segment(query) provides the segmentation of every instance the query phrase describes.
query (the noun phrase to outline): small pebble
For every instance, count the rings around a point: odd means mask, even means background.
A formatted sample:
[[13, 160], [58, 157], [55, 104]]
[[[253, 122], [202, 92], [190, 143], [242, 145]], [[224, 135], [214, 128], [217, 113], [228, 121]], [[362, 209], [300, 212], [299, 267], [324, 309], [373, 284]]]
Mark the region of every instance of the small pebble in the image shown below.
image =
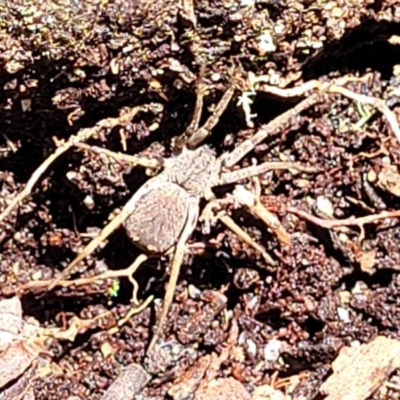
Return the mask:
[[317, 210], [326, 216], [331, 218], [334, 214], [334, 209], [332, 203], [328, 197], [324, 196], [319, 196], [316, 200], [316, 206]]
[[112, 383], [104, 394], [101, 398], [101, 400], [122, 400], [133, 399], [136, 395], [140, 393], [150, 380], [150, 375], [138, 364], [131, 364], [124, 367], [119, 375], [116, 380]]
[[274, 339], [272, 339], [265, 345], [264, 350], [264, 358], [266, 361], [273, 362], [277, 361], [280, 355], [280, 351], [282, 347], [282, 345], [281, 341]]

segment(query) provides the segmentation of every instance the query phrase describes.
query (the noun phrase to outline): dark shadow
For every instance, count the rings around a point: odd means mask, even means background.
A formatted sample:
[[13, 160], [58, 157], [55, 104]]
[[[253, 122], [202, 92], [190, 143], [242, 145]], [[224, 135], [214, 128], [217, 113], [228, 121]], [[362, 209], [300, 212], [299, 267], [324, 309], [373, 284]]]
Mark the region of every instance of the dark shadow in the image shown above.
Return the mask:
[[310, 56], [304, 63], [302, 69], [304, 81], [308, 81], [333, 72], [337, 72], [340, 75], [357, 72], [363, 73], [369, 69], [380, 73], [383, 79], [387, 80], [393, 75], [393, 66], [399, 64], [400, 60], [400, 49], [398, 45], [390, 44], [389, 39], [394, 35], [400, 35], [400, 24], [391, 22], [378, 22], [371, 20], [364, 20], [359, 26], [349, 29], [340, 39], [324, 45], [323, 49], [319, 52]]

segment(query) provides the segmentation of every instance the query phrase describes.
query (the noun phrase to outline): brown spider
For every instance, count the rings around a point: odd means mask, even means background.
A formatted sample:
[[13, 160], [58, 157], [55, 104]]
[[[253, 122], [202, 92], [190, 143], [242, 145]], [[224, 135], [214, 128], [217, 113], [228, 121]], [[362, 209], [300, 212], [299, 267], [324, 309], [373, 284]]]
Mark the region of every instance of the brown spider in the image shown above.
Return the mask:
[[[208, 119], [203, 127], [198, 128], [199, 121], [203, 103], [204, 85], [200, 82], [198, 86], [196, 106], [192, 122], [186, 132], [174, 140], [174, 148], [181, 151], [178, 155], [164, 160], [162, 164], [163, 170], [140, 187], [120, 212], [102, 231], [99, 236], [92, 240], [52, 283], [49, 288], [52, 288], [68, 275], [77, 264], [96, 249], [119, 225], [123, 224], [128, 236], [135, 245], [147, 253], [164, 254], [175, 248], [169, 281], [157, 330], [148, 350], [152, 348], [161, 330], [172, 300], [180, 268], [184, 257], [186, 242], [196, 227], [199, 216], [199, 205], [202, 198], [209, 200], [215, 199], [211, 189], [215, 186], [236, 182], [264, 172], [271, 169], [285, 168], [306, 169], [294, 163], [266, 163], [233, 171], [228, 170], [241, 159], [277, 127], [304, 108], [304, 104], [279, 118], [278, 124], [272, 124], [260, 131], [250, 140], [244, 142], [231, 153], [217, 158], [213, 150], [207, 145], [197, 147], [209, 134], [216, 124], [234, 94], [235, 88], [233, 84], [228, 88], [217, 105], [212, 116]], [[265, 257], [270, 264], [275, 263], [266, 254]], [[266, 251], [260, 246], [256, 246], [257, 250]]]
[[[198, 129], [204, 93], [204, 86], [201, 82], [198, 86], [197, 99], [193, 119], [187, 132], [177, 137], [172, 145], [181, 152], [157, 165], [147, 159], [140, 160], [141, 165], [164, 168], [162, 172], [150, 179], [137, 191], [114, 219], [104, 227], [99, 236], [92, 240], [80, 253], [48, 287], [50, 290], [59, 284], [85, 284], [94, 279], [104, 279], [116, 276], [128, 276], [134, 284], [134, 291], [138, 290], [131, 277], [140, 264], [148, 258], [143, 254], [123, 273], [115, 271], [109, 271], [97, 277], [79, 279], [72, 281], [62, 281], [84, 258], [90, 254], [121, 224], [125, 227], [127, 234], [134, 244], [147, 253], [164, 254], [174, 251], [170, 276], [157, 329], [150, 344], [148, 351], [152, 349], [158, 338], [169, 310], [185, 251], [186, 242], [194, 230], [199, 218], [199, 205], [202, 198], [215, 201], [212, 190], [214, 186], [237, 182], [273, 169], [295, 169], [305, 172], [316, 172], [316, 168], [305, 167], [295, 163], [267, 163], [231, 171], [232, 167], [268, 136], [276, 132], [287, 124], [301, 112], [320, 101], [325, 93], [339, 93], [354, 100], [372, 104], [384, 113], [397, 137], [400, 137], [399, 128], [394, 116], [382, 100], [354, 93], [340, 86], [349, 79], [344, 78], [334, 83], [322, 83], [311, 81], [292, 89], [279, 89], [265, 86], [262, 90], [285, 97], [298, 96], [313, 92], [293, 108], [274, 119], [267, 125], [261, 127], [251, 138], [246, 140], [231, 152], [217, 158], [212, 150], [206, 145], [196, 148], [211, 132], [233, 96], [235, 89], [234, 83], [229, 87], [216, 107], [213, 114], [206, 122], [204, 126]], [[244, 240], [262, 253], [267, 262], [274, 263], [262, 247], [256, 243], [227, 216], [218, 217]], [[251, 199], [242, 191], [238, 202], [250, 208], [253, 213], [266, 221], [268, 218], [260, 203]], [[249, 74], [250, 87], [263, 82], [263, 77], [253, 77]], [[0, 215], [0, 221], [15, 205], [15, 201], [7, 210]], [[124, 322], [139, 310], [135, 309], [125, 317]], [[286, 243], [291, 240], [281, 231], [281, 236]], [[104, 151], [116, 158], [123, 157], [115, 153]], [[80, 143], [64, 144], [65, 149]], [[270, 225], [276, 227], [279, 222], [275, 219]], [[148, 304], [148, 299], [142, 304], [141, 309]], [[27, 287], [38, 287], [37, 283]], [[139, 163], [136, 156], [134, 162]]]

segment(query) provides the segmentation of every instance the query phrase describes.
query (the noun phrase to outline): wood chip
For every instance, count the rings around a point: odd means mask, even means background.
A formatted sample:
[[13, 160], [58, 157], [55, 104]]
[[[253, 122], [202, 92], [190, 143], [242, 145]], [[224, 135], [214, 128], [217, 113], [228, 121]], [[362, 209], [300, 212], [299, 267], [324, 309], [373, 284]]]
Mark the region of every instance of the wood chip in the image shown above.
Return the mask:
[[364, 344], [357, 348], [346, 347], [341, 350], [336, 360], [332, 363], [333, 373], [321, 386], [320, 392], [329, 396], [324, 400], [362, 400], [367, 398], [375, 392], [385, 381], [394, 370], [400, 367], [400, 341], [388, 338], [382, 336], [378, 336], [368, 344]]
[[251, 396], [240, 382], [230, 376], [229, 378], [219, 378], [214, 380], [210, 382], [205, 385], [201, 386], [195, 395], [195, 400], [250, 400]]
[[111, 384], [107, 390], [101, 398], [101, 400], [118, 400], [133, 399], [136, 395], [140, 393], [150, 380], [150, 375], [138, 364], [130, 364], [123, 368], [120, 374], [115, 381]]

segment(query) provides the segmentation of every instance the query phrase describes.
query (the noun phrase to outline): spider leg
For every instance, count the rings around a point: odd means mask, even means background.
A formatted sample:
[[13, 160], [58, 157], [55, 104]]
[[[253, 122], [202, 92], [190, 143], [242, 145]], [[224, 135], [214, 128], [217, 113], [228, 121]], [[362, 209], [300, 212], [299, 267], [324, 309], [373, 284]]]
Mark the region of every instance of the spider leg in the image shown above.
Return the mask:
[[261, 202], [259, 198], [250, 191], [246, 189], [243, 186], [237, 185], [233, 193], [233, 197], [239, 204], [245, 207], [249, 210], [252, 215], [262, 220], [276, 235], [280, 243], [285, 246], [292, 247], [291, 236], [289, 235], [281, 224], [279, 220], [274, 214], [267, 210]]
[[200, 74], [197, 80], [196, 93], [196, 101], [194, 110], [191, 123], [185, 133], [186, 137], [190, 137], [196, 130], [198, 130], [202, 112], [203, 106], [203, 101], [207, 86], [204, 81], [205, 72], [206, 70], [205, 65], [203, 65], [200, 70]]
[[217, 124], [221, 116], [227, 107], [235, 91], [235, 85], [231, 84], [229, 88], [225, 92], [217, 105], [214, 110], [212, 115], [208, 118], [204, 125], [192, 134], [192, 136], [187, 138], [186, 145], [190, 148], [195, 148], [201, 143], [209, 136], [211, 131]]
[[[365, 79], [345, 76], [331, 82], [321, 82], [314, 80], [307, 82], [297, 87], [291, 88], [279, 88], [267, 85], [262, 85], [257, 87], [257, 91], [261, 91], [273, 94], [282, 97], [293, 97], [304, 96], [311, 92], [312, 93], [293, 108], [280, 115], [264, 126], [250, 139], [244, 141], [228, 155], [224, 156], [224, 166], [231, 167], [239, 161], [267, 137], [276, 133], [287, 125], [294, 118], [301, 112], [319, 102], [323, 99], [324, 94], [340, 94], [355, 101], [365, 104], [370, 104], [379, 110], [386, 118], [390, 126], [398, 141], [400, 142], [400, 129], [395, 114], [389, 109], [384, 100], [366, 95], [356, 93], [342, 86], [349, 82], [357, 81], [359, 82]], [[249, 74], [249, 84], [251, 88], [269, 79], [267, 76], [253, 76]]]
[[276, 263], [267, 252], [265, 248], [253, 240], [249, 234], [243, 230], [240, 226], [236, 224], [234, 220], [228, 216], [224, 215], [218, 215], [218, 219], [219, 219], [233, 232], [242, 240], [262, 255], [267, 265], [276, 266]]
[[196, 101], [193, 113], [192, 119], [188, 127], [184, 133], [173, 140], [173, 147], [176, 149], [182, 149], [186, 144], [188, 140], [198, 129], [201, 117], [203, 106], [203, 101], [206, 90], [206, 86], [204, 82], [205, 66], [202, 66], [199, 76], [196, 83]]
[[51, 290], [69, 275], [74, 268], [87, 256], [94, 252], [99, 245], [113, 232], [126, 220], [133, 211], [138, 199], [146, 193], [146, 190], [153, 187], [153, 179], [157, 178], [152, 178], [145, 183], [131, 198], [122, 209], [120, 213], [111, 220], [102, 230], [98, 236], [88, 243], [84, 249], [80, 253], [53, 281], [48, 287], [48, 290]]
[[223, 185], [236, 182], [255, 176], [260, 175], [268, 171], [273, 170], [293, 170], [297, 172], [310, 173], [316, 173], [321, 170], [317, 167], [307, 166], [299, 163], [293, 162], [281, 162], [265, 162], [259, 165], [252, 166], [233, 171], [223, 172], [219, 178], [218, 183], [217, 181], [216, 186]]
[[90, 151], [99, 154], [103, 154], [114, 159], [118, 161], [124, 161], [134, 166], [140, 166], [142, 167], [156, 170], [163, 166], [163, 162], [155, 158], [139, 157], [134, 155], [130, 155], [118, 152], [111, 151], [107, 149], [92, 145], [89, 145], [85, 143], [75, 143], [74, 146], [79, 149], [84, 150]]
[[147, 350], [148, 355], [152, 351], [159, 338], [165, 323], [172, 302], [180, 270], [186, 249], [186, 244], [189, 237], [192, 233], [197, 223], [199, 210], [197, 199], [194, 199], [188, 208], [188, 214], [185, 226], [176, 245], [171, 268], [170, 276], [164, 298], [163, 305], [156, 330]]
[[[221, 116], [227, 107], [235, 91], [235, 84], [231, 83], [216, 106], [212, 114], [201, 128], [197, 129], [199, 120], [196, 126], [192, 123], [186, 132], [175, 139], [174, 143], [174, 147], [179, 148], [185, 147], [194, 148], [204, 141], [206, 137], [210, 135], [211, 130], [216, 126]], [[198, 90], [194, 117], [200, 118], [201, 112], [203, 105], [203, 100], [205, 92], [204, 85], [200, 84]]]
[[110, 130], [119, 125], [125, 125], [131, 121], [140, 111], [152, 111], [156, 114], [159, 113], [160, 105], [156, 103], [151, 103], [151, 104], [134, 107], [130, 109], [126, 109], [122, 110], [119, 117], [115, 118], [107, 118], [100, 121], [93, 127], [81, 129], [77, 134], [70, 137], [66, 142], [60, 143], [56, 150], [49, 156], [43, 162], [33, 173], [23, 189], [0, 214], [0, 223], [13, 212], [31, 193], [33, 188], [50, 166], [52, 164], [63, 154], [76, 144], [81, 143], [87, 140], [105, 130]]
[[286, 126], [289, 125], [292, 120], [298, 117], [298, 114], [319, 102], [322, 97], [320, 93], [313, 93], [312, 95], [303, 100], [291, 109], [278, 116], [266, 125], [262, 126], [253, 137], [244, 141], [230, 153], [224, 156], [223, 165], [228, 168], [234, 165], [266, 138], [271, 135], [276, 133], [281, 130]]
[[219, 211], [222, 205], [229, 203], [232, 203], [232, 198], [217, 199], [211, 190], [207, 190], [205, 194], [206, 198], [209, 202], [204, 209], [199, 219], [205, 226], [205, 230], [208, 234], [211, 225], [218, 219], [244, 242], [261, 254], [268, 265], [274, 266], [276, 263], [268, 253], [265, 248], [253, 240], [250, 235], [246, 232], [230, 217]]

